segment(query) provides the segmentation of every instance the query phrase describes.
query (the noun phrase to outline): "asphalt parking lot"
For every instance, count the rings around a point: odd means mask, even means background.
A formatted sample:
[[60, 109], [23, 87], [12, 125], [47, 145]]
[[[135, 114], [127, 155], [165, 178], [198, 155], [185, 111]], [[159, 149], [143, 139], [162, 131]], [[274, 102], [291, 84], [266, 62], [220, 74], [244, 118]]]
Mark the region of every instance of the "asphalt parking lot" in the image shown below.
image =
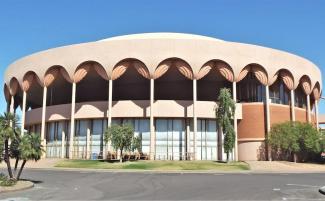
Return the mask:
[[35, 181], [35, 187], [31, 189], [18, 192], [6, 193], [0, 194], [0, 200], [325, 200], [325, 196], [318, 192], [319, 187], [325, 185], [325, 174], [303, 173], [290, 174], [278, 173], [267, 174], [257, 173], [161, 173], [144, 172], [142, 173], [136, 172], [107, 172], [48, 170], [26, 170], [23, 178]]

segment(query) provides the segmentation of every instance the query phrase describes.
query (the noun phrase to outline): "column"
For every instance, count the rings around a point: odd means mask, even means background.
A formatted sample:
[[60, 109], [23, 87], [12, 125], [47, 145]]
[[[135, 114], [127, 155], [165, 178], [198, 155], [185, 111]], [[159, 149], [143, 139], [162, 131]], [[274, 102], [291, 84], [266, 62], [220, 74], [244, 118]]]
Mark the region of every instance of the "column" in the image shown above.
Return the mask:
[[112, 118], [112, 96], [113, 84], [113, 80], [109, 80], [109, 84], [108, 99], [108, 126], [111, 126]]
[[[267, 84], [265, 87], [266, 98], [265, 102], [266, 108], [266, 123], [267, 133], [265, 137], [267, 138], [270, 131], [270, 108], [269, 104], [270, 106], [269, 93], [269, 87]], [[267, 149], [268, 159], [270, 161], [272, 160], [271, 153], [271, 147], [267, 145]]]
[[154, 79], [150, 79], [150, 160], [154, 160], [155, 158], [155, 135], [154, 118], [154, 114], [153, 116], [154, 110]]
[[[238, 161], [238, 136], [237, 131], [238, 133], [237, 124], [237, 117], [236, 112], [237, 108], [235, 111], [233, 121], [234, 119], [234, 123], [235, 139], [234, 154], [235, 157], [234, 158], [235, 161]], [[237, 100], [236, 93], [236, 82], [233, 82], [233, 99], [236, 105]]]
[[[108, 127], [110, 127], [112, 123], [112, 101], [113, 85], [113, 80], [110, 79], [109, 81], [108, 102]], [[109, 142], [107, 142], [106, 146], [105, 144], [103, 151], [104, 149], [103, 158], [105, 159], [107, 156], [108, 151], [111, 151], [111, 143]]]
[[14, 114], [14, 95], [11, 95], [11, 98], [9, 112], [13, 114]]
[[91, 139], [90, 141], [91, 136], [90, 131], [91, 122], [89, 120], [88, 123], [86, 137], [86, 159], [90, 159], [90, 155], [91, 151], [90, 149], [90, 145]]
[[311, 123], [311, 119], [310, 106], [310, 96], [308, 93], [307, 98], [307, 122], [310, 123]]
[[[14, 95], [11, 95], [11, 99], [9, 108], [9, 112], [12, 114], [14, 114], [15, 110], [14, 112]], [[12, 124], [14, 123], [10, 122], [10, 126], [12, 127], [13, 125]]]
[[[46, 110], [47, 94], [47, 86], [44, 86], [43, 89], [43, 95], [42, 112], [41, 129], [41, 142], [43, 146], [44, 150], [46, 150], [46, 146], [45, 129], [45, 124]], [[45, 157], [45, 153], [43, 152], [44, 153], [42, 157]]]
[[197, 80], [195, 79], [193, 79], [193, 150], [192, 157], [193, 155], [193, 160], [196, 160], [196, 143], [197, 127], [197, 117], [196, 113], [197, 97]]
[[291, 120], [294, 121], [295, 121], [295, 100], [294, 95], [295, 97], [294, 92], [294, 90], [293, 89], [290, 91], [291, 95]]
[[189, 154], [191, 150], [190, 149], [190, 119], [186, 119], [186, 160], [190, 160], [190, 156]]
[[64, 151], [65, 147], [65, 131], [66, 130], [62, 129], [61, 144], [61, 158], [65, 158], [64, 152], [65, 150]]
[[21, 127], [21, 135], [24, 135], [25, 117], [26, 105], [26, 93], [27, 92], [23, 91], [23, 99], [22, 108], [22, 112]]
[[318, 100], [315, 100], [315, 111], [316, 125], [317, 130], [319, 131], [319, 126], [318, 111]]
[[75, 126], [75, 104], [76, 88], [76, 84], [74, 81], [72, 84], [72, 93], [71, 110], [70, 127], [70, 132], [69, 149], [69, 158], [71, 159], [73, 155], [73, 151], [74, 147], [73, 146]]

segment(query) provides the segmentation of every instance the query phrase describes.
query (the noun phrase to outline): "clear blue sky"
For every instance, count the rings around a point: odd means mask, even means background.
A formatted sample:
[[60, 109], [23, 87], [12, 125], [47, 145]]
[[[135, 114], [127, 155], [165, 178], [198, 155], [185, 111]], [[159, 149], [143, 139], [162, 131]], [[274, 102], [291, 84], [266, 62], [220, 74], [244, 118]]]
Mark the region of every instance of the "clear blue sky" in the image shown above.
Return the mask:
[[[197, 34], [215, 37], [225, 40], [255, 44], [283, 50], [302, 56], [310, 60], [320, 67], [325, 73], [325, 1], [319, 0], [298, 0], [287, 1], [279, 0], [261, 0], [249, 1], [213, 0], [209, 1], [199, 0], [195, 1], [187, 0], [163, 0], [159, 1], [147, 0], [112, 1], [96, 0], [57, 0], [53, 1], [35, 0], [0, 0], [0, 65], [1, 79], [8, 65], [20, 57], [42, 50], [59, 46], [97, 40], [118, 35], [147, 32], [180, 32]], [[2, 91], [0, 92], [0, 112], [5, 111], [6, 105]], [[325, 101], [320, 106], [320, 112], [325, 113]]]

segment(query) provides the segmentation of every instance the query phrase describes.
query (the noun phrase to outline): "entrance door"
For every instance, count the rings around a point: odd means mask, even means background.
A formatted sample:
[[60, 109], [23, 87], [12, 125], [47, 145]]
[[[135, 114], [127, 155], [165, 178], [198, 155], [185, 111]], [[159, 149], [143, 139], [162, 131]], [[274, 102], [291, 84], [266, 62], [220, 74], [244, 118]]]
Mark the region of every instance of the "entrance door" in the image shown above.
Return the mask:
[[197, 143], [197, 147], [196, 156], [197, 160], [217, 160], [217, 127], [216, 122], [215, 120], [199, 119], [198, 118], [197, 129], [197, 133], [196, 137]]
[[156, 151], [155, 158], [158, 160], [181, 160], [185, 159], [185, 125], [185, 121], [181, 119], [157, 119], [156, 122]]

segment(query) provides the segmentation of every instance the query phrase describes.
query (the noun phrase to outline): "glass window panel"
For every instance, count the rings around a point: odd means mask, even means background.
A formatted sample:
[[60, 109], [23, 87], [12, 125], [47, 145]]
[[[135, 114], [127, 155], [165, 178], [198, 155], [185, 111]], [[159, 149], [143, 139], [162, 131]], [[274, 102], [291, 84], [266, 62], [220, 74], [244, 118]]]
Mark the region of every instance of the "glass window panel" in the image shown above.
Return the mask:
[[198, 118], [198, 122], [197, 129], [198, 127], [197, 136], [197, 147], [196, 154], [197, 160], [217, 160], [217, 125], [215, 120], [199, 119]]
[[93, 154], [94, 153], [99, 155], [101, 152], [103, 148], [102, 138], [103, 132], [103, 120], [101, 119], [97, 119], [92, 121], [92, 125], [91, 142], [91, 154]]

